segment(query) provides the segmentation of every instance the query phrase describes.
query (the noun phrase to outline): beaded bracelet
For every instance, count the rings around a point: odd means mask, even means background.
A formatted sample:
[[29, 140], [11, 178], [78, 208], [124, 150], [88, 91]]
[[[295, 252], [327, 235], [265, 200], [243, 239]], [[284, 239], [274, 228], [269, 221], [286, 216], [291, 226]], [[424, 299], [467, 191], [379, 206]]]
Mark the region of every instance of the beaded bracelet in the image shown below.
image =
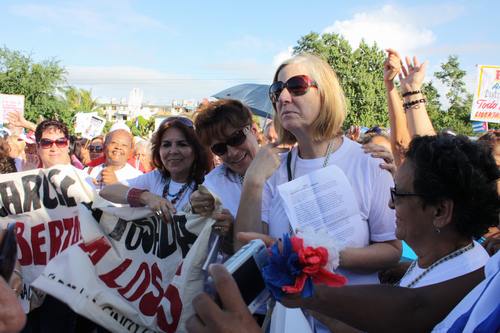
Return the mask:
[[418, 94], [421, 93], [421, 90], [416, 90], [414, 91], [409, 91], [402, 94], [402, 97], [406, 97], [412, 95]]
[[130, 188], [127, 193], [127, 201], [131, 207], [141, 207], [146, 206], [140, 202], [140, 197], [142, 193], [147, 191], [148, 190], [134, 188]]
[[427, 100], [423, 98], [421, 99], [420, 99], [408, 102], [403, 104], [404, 111], [405, 110], [409, 109], [413, 106], [421, 103], [425, 103], [426, 101]]

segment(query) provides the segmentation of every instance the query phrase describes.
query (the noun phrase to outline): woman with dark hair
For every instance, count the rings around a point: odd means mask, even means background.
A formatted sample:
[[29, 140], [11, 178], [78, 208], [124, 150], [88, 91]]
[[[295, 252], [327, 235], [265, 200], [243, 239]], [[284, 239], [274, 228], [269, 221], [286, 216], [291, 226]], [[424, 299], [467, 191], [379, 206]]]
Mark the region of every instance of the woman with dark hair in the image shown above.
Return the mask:
[[426, 136], [413, 138], [405, 159], [395, 178], [395, 187], [391, 189], [391, 199], [388, 205], [396, 211], [396, 236], [410, 245], [417, 255], [417, 260], [412, 263], [399, 283], [400, 286], [414, 288], [442, 282], [466, 274], [484, 266], [489, 257], [484, 248], [472, 239], [482, 236], [490, 226], [498, 225], [499, 200], [496, 188], [496, 183], [500, 175], [489, 146], [471, 142], [466, 136], [451, 136], [441, 134], [437, 136]]
[[124, 181], [120, 184], [113, 184], [105, 187], [100, 193], [103, 198], [116, 203], [128, 203], [132, 206], [148, 206], [154, 211], [161, 213], [167, 218], [178, 210], [182, 209], [189, 201], [190, 194], [203, 182], [205, 174], [212, 168], [211, 155], [200, 143], [195, 133], [192, 121], [184, 117], [169, 117], [162, 122], [152, 139], [152, 151], [153, 163], [157, 169], [153, 171], [135, 178]]
[[0, 137], [0, 173], [3, 174], [8, 173], [12, 173], [17, 171], [16, 168], [15, 161], [9, 154], [11, 149], [9, 144], [5, 137]]

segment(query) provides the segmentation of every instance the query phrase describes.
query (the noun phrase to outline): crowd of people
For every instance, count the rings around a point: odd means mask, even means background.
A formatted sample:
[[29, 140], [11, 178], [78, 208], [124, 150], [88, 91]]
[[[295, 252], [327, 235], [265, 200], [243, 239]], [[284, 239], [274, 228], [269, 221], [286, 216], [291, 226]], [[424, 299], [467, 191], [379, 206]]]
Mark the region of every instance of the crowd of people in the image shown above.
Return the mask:
[[[500, 329], [499, 294], [500, 243], [499, 220], [500, 132], [492, 131], [475, 141], [463, 136], [436, 132], [427, 114], [422, 87], [427, 63], [421, 64], [417, 58], [403, 60], [396, 51], [390, 49], [383, 69], [388, 102], [389, 128], [374, 127], [362, 134], [357, 126], [343, 132], [347, 109], [344, 93], [334, 70], [326, 61], [312, 54], [298, 54], [277, 67], [269, 92], [275, 113], [273, 120], [265, 124], [262, 132], [257, 128], [250, 109], [240, 101], [228, 99], [202, 103], [192, 118], [176, 116], [166, 118], [149, 140], [137, 140], [125, 126], [113, 126], [106, 135], [86, 140], [70, 136], [67, 127], [57, 120], [45, 120], [36, 125], [17, 114], [9, 115], [10, 126], [34, 131], [33, 138], [6, 132], [0, 139], [0, 173], [8, 173], [72, 164], [109, 205], [147, 206], [166, 223], [173, 223], [172, 215], [185, 210], [214, 219], [213, 232], [224, 239], [224, 257], [230, 256], [252, 238], [261, 238], [270, 246], [292, 230], [277, 186], [332, 165], [338, 167], [348, 180], [359, 214], [350, 233], [343, 238], [336, 272], [348, 278], [348, 286], [335, 288], [318, 285], [309, 299], [290, 295], [281, 300], [286, 307], [304, 309], [313, 332], [396, 331], [496, 331]], [[0, 280], [0, 332], [63, 332], [106, 331], [72, 312], [65, 304], [50, 296], [24, 319], [14, 297], [22, 276], [19, 264], [9, 281]], [[193, 303], [197, 314], [187, 322], [187, 329], [192, 332], [257, 332], [262, 330], [259, 310], [254, 317], [249, 313], [231, 276], [219, 264], [209, 268], [222, 303], [217, 305], [207, 294], [200, 294]], [[402, 241], [409, 245], [418, 257], [412, 261], [402, 260]], [[51, 320], [62, 313], [66, 321]], [[399, 87], [393, 82], [399, 75]], [[216, 209], [219, 201], [223, 209]]]

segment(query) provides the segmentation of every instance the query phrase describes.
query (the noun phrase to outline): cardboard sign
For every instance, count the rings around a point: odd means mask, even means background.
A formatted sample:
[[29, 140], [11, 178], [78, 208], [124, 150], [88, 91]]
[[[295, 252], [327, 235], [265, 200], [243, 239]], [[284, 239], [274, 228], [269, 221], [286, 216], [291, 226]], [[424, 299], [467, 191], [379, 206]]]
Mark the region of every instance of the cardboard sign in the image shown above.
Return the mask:
[[12, 112], [16, 112], [24, 116], [24, 107], [25, 97], [22, 95], [18, 95], [0, 94], [0, 122], [4, 123], [8, 123], [7, 114]]
[[500, 123], [500, 66], [491, 66], [479, 65], [478, 68], [477, 85], [477, 89], [474, 94], [474, 96], [471, 113], [471, 120], [486, 122]]

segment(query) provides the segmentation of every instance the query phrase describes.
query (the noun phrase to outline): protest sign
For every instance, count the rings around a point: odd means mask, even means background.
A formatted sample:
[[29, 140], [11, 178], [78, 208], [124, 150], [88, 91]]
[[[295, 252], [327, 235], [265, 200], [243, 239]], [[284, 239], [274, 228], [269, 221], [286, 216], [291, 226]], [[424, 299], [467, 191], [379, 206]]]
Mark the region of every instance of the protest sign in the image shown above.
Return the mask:
[[8, 122], [7, 118], [7, 114], [12, 112], [16, 112], [22, 115], [24, 114], [24, 101], [25, 99], [23, 95], [0, 94], [0, 120], [3, 124]]
[[79, 216], [81, 224], [82, 243], [74, 245], [53, 259], [33, 285], [67, 303], [74, 311], [91, 319], [112, 332], [185, 332], [184, 323], [194, 312], [191, 305], [192, 298], [203, 290], [204, 274], [202, 266], [206, 256], [211, 228], [214, 220], [190, 214], [174, 215], [174, 223], [168, 224], [163, 222], [147, 208], [111, 207], [91, 210], [88, 206], [81, 205]]
[[91, 115], [88, 119], [85, 119], [84, 128], [82, 132], [82, 138], [89, 139], [89, 140], [93, 138], [102, 134], [105, 124], [106, 120], [103, 118], [95, 115]]
[[492, 66], [478, 65], [477, 88], [474, 94], [471, 115], [471, 120], [486, 122], [500, 123], [500, 66]]
[[80, 112], [75, 114], [75, 133], [83, 133], [86, 129], [90, 123], [91, 117], [94, 116], [98, 116], [97, 112]]
[[78, 215], [78, 203], [92, 201], [94, 193], [90, 185], [86, 183], [85, 174], [71, 166], [58, 165], [48, 169], [38, 169], [22, 172], [0, 175], [0, 226], [5, 227], [11, 223], [16, 223], [16, 233], [18, 245], [18, 259], [20, 263], [24, 284], [21, 299], [24, 308], [28, 312], [31, 293], [29, 286], [41, 273], [49, 261], [71, 245], [80, 242], [80, 223]]

